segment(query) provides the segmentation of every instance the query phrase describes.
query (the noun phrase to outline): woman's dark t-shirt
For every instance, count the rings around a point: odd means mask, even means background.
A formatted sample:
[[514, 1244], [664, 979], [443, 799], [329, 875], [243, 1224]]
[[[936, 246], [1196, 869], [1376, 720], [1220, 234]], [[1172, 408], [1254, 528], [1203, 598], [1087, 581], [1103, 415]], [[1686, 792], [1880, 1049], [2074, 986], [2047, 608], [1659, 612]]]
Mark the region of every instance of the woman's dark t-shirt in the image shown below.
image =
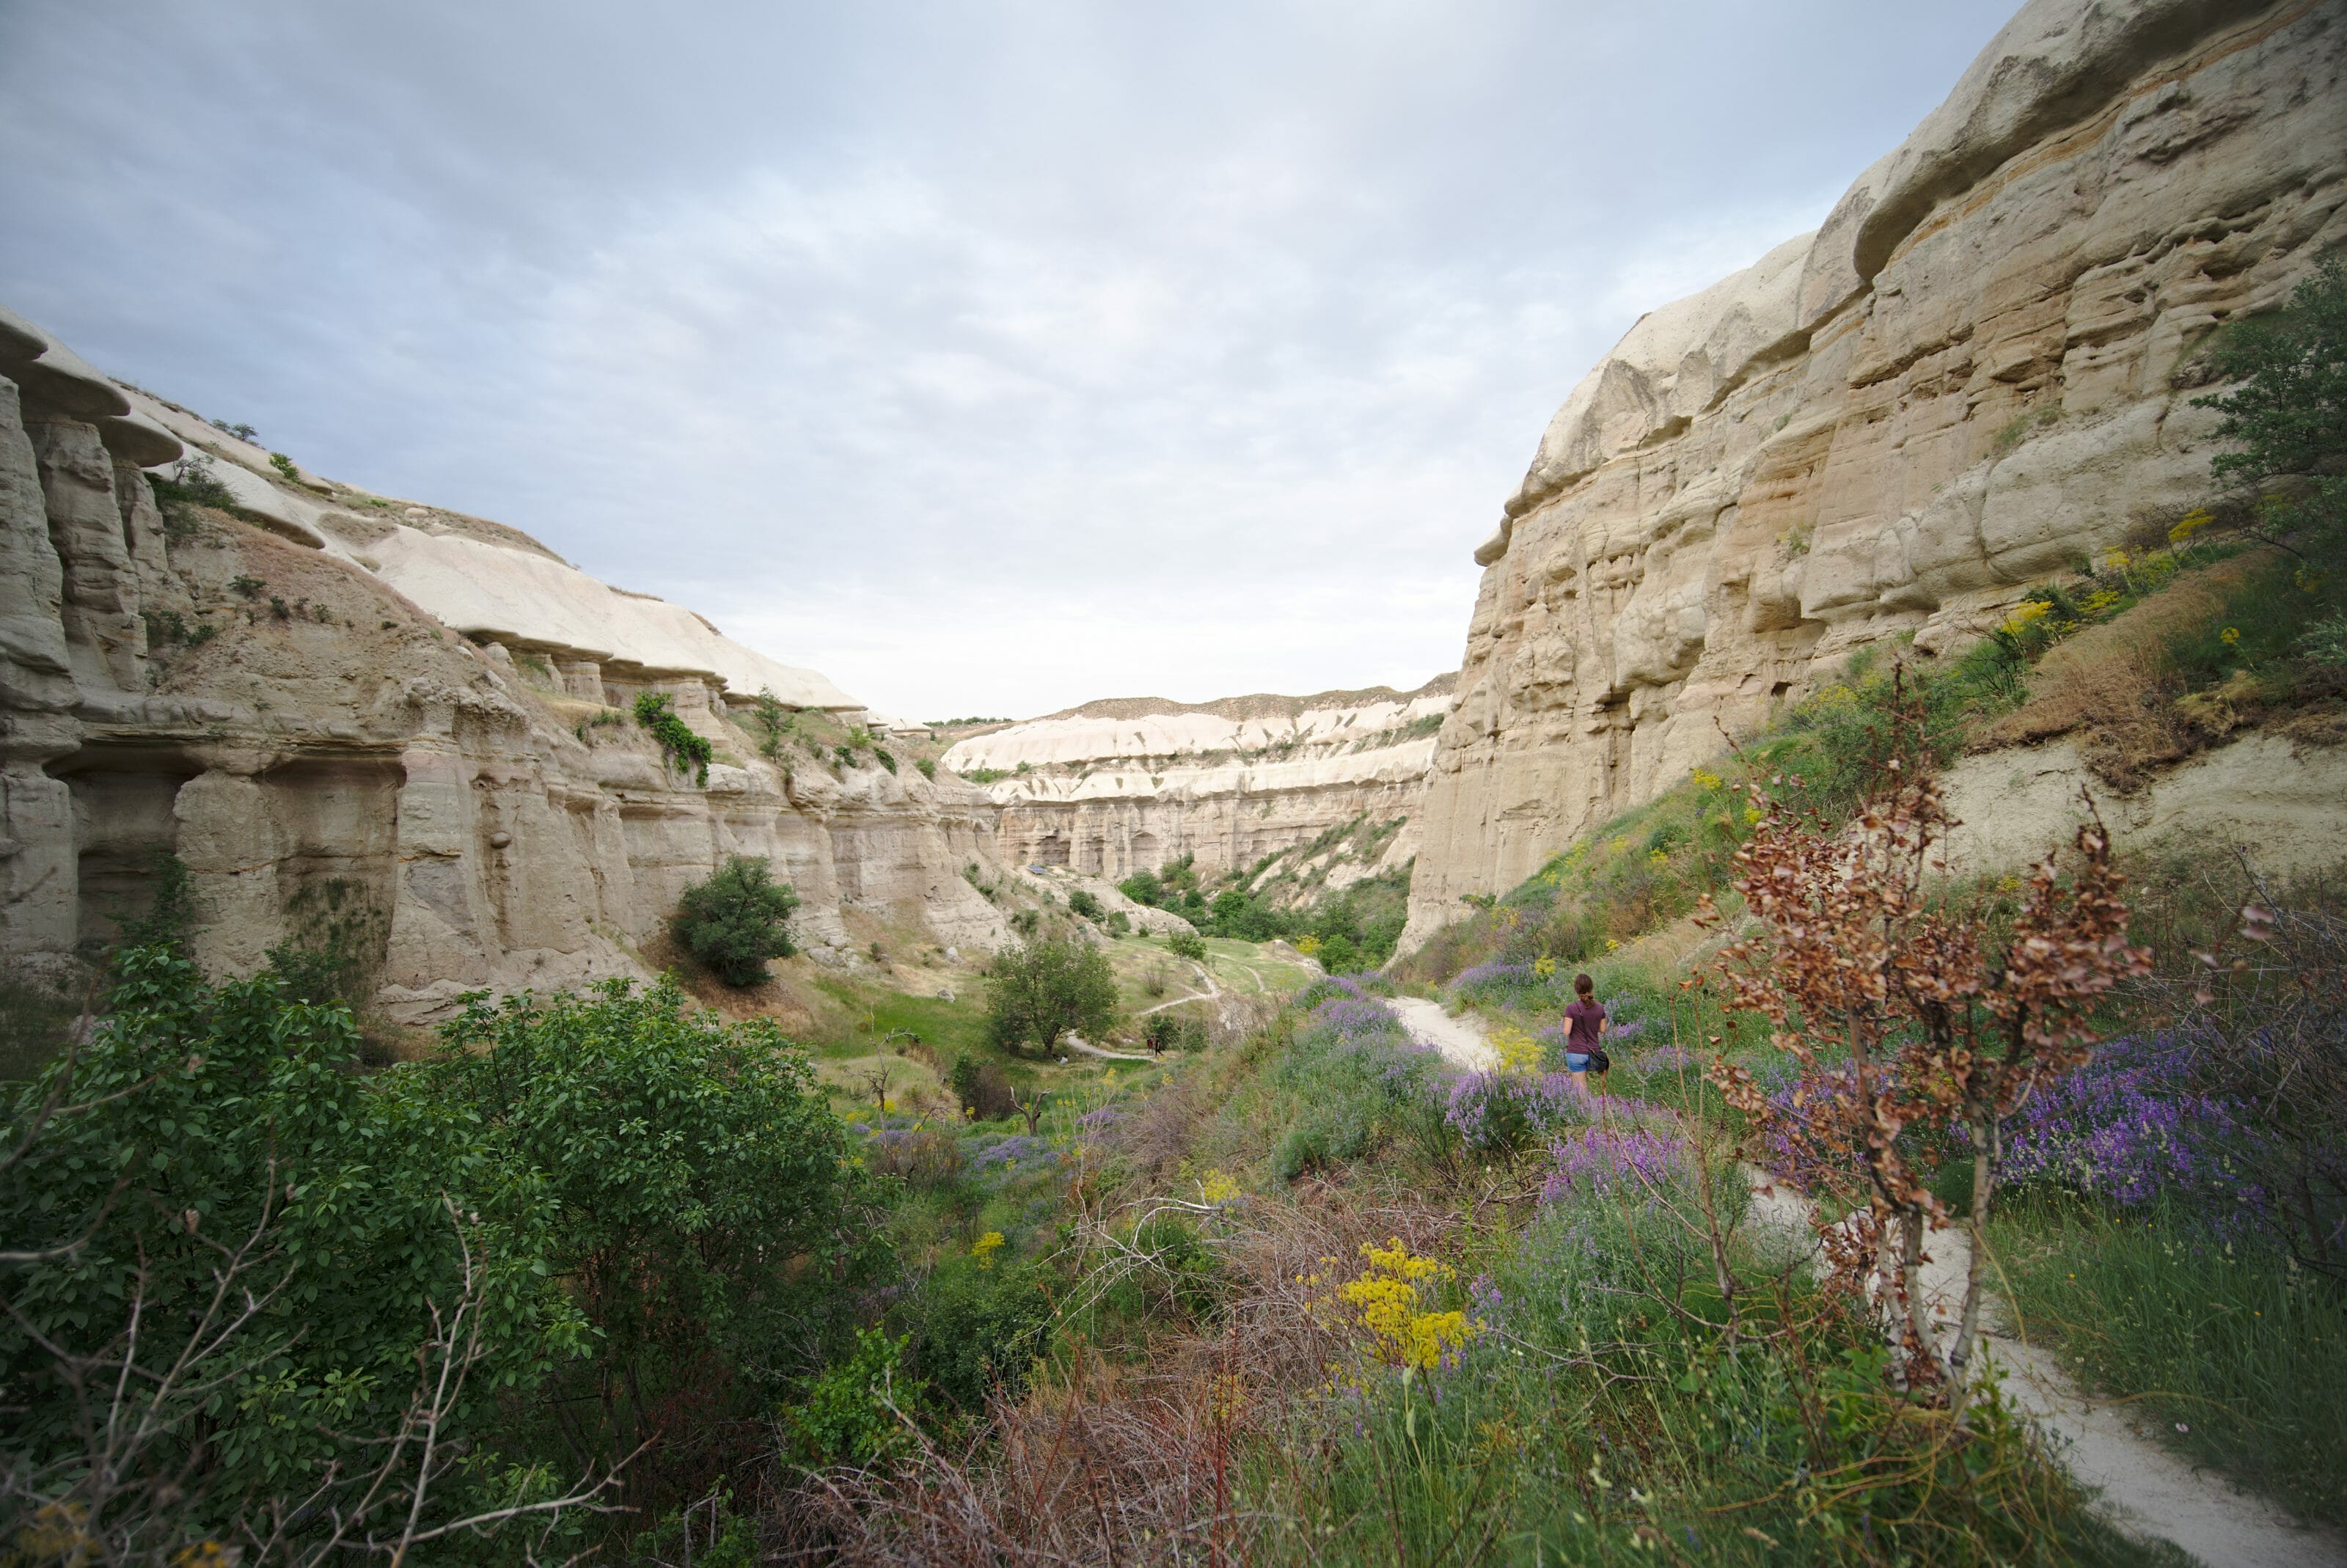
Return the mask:
[[1593, 999], [1578, 999], [1565, 1009], [1571, 1024], [1567, 1050], [1574, 1054], [1587, 1054], [1598, 1049], [1600, 1042], [1599, 1026], [1607, 1017], [1605, 1010]]

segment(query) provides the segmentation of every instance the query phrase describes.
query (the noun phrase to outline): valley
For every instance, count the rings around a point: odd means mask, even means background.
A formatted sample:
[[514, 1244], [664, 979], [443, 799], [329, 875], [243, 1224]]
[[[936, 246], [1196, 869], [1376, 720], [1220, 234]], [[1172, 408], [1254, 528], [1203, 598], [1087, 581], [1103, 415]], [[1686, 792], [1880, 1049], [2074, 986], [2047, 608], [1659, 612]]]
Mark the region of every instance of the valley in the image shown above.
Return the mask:
[[678, 606], [579, 570], [559, 538], [343, 483], [89, 363], [42, 324], [0, 311], [0, 1563], [69, 1565], [621, 1562], [652, 1564], [2241, 1564], [2347, 1560], [2347, 6], [2332, 0], [2028, 0], [1903, 140], [1856, 177], [1819, 228], [1639, 320], [1570, 390], [1482, 545], [1457, 669], [1420, 684], [1217, 698], [1102, 697], [1027, 719], [898, 720]]

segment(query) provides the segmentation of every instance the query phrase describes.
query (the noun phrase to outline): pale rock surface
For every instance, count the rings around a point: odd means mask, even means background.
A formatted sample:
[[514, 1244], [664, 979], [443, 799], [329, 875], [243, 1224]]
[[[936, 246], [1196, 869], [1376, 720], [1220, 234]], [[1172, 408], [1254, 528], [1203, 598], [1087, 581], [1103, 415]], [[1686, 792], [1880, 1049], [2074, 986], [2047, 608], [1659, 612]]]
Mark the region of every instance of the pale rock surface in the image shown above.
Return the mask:
[[[788, 703], [859, 711], [828, 682], [734, 645], [686, 610], [598, 584], [520, 532], [488, 521], [275, 474], [263, 453], [190, 414], [107, 381], [36, 328], [0, 313], [0, 960], [12, 975], [69, 985], [115, 934], [111, 913], [142, 907], [157, 852], [178, 854], [195, 884], [195, 955], [214, 972], [251, 972], [274, 946], [340, 933], [391, 1018], [422, 1022], [445, 1013], [463, 992], [567, 986], [610, 975], [643, 976], [681, 892], [733, 855], [765, 856], [805, 900], [792, 929], [817, 961], [846, 964], [876, 929], [914, 929], [973, 948], [1006, 939], [1003, 918], [959, 874], [974, 863], [996, 876], [993, 801], [959, 780], [766, 762], [726, 705], [769, 685]], [[670, 692], [682, 716], [724, 750], [702, 787], [666, 765], [641, 729], [584, 722], [630, 688]], [[186, 449], [209, 455], [243, 518], [202, 520], [170, 539], [138, 464], [173, 461]]]
[[1450, 707], [1451, 682], [1446, 675], [1408, 694], [1382, 688], [1296, 698], [1258, 695], [1194, 705], [1142, 698], [1102, 701], [958, 742], [944, 756], [943, 767], [959, 772], [996, 770], [1011, 774], [987, 786], [1000, 810], [1003, 856], [1014, 864], [1068, 867], [1113, 880], [1192, 855], [1201, 874], [1217, 874], [1309, 842], [1328, 828], [1364, 817], [1376, 823], [1410, 817], [1419, 807], [1436, 728]]
[[2151, 541], [2208, 494], [2213, 420], [2192, 354], [2213, 325], [2279, 304], [2322, 252], [2347, 239], [2347, 6], [2339, 0], [2030, 0], [1907, 141], [1861, 174], [1819, 232], [1781, 244], [1750, 268], [1643, 319], [1566, 399], [1478, 560], [1486, 568], [1422, 811], [1407, 948], [1454, 914], [1460, 896], [1510, 888], [1584, 830], [1649, 797], [1833, 673], [1852, 651], [1907, 633], [1927, 656], [1968, 644], [2034, 580], [2111, 548]]

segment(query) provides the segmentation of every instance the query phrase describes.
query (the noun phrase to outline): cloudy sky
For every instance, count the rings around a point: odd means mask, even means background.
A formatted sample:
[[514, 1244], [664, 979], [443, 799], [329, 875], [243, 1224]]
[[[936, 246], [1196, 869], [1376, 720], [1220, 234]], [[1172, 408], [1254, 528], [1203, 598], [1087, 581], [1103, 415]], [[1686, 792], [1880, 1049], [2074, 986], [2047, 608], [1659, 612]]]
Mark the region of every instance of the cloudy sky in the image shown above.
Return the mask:
[[1701, 286], [1820, 220], [1850, 180], [1936, 103], [2010, 12], [2012, 0], [1678, 0], [1644, 5], [1555, 0], [1163, 0], [618, 4], [598, 0], [0, 0], [0, 298], [109, 369], [350, 482], [515, 523], [606, 580], [691, 605], [733, 635], [900, 716], [1036, 713], [1092, 697], [1413, 684], [1457, 662], [1477, 579], [1471, 559], [1571, 384], [1643, 311]]

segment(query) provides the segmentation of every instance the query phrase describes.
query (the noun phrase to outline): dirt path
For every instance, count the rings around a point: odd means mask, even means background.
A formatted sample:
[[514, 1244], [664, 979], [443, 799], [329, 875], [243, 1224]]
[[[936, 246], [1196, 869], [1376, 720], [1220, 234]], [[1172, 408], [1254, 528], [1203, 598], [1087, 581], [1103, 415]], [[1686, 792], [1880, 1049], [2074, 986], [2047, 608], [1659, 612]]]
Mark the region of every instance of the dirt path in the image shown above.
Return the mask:
[[1171, 999], [1138, 1011], [1133, 1016], [1139, 1018], [1193, 1001], [1216, 999], [1222, 995], [1210, 969], [1204, 967], [1194, 965], [1194, 970], [1207, 988], [1205, 991]]
[[1498, 1066], [1498, 1053], [1484, 1036], [1480, 1021], [1471, 1018], [1454, 1018], [1447, 1014], [1439, 1003], [1423, 998], [1394, 998], [1390, 1003], [1413, 1038], [1435, 1047], [1448, 1059], [1473, 1071], [1487, 1071]]
[[[2301, 1523], [2270, 1499], [2238, 1489], [2219, 1474], [2196, 1468], [2135, 1428], [2117, 1403], [2097, 1403], [2078, 1389], [2050, 1353], [2001, 1328], [1983, 1333], [1983, 1361], [1993, 1361], [2004, 1375], [2006, 1392], [2051, 1440], [2055, 1451], [2077, 1480], [2098, 1492], [2097, 1506], [2107, 1518], [2133, 1535], [2166, 1540], [2187, 1550], [2210, 1568], [2332, 1568], [2347, 1562], [2347, 1540]], [[1935, 1321], [1952, 1322], [1960, 1314], [1970, 1247], [1962, 1229], [1934, 1229], [1927, 1239], [1920, 1291]], [[1756, 1190], [1765, 1179], [1755, 1173], [1754, 1219], [1763, 1226], [1808, 1242], [1807, 1201], [1779, 1185], [1763, 1196]], [[2006, 1306], [1992, 1294], [1984, 1299], [1984, 1321], [2000, 1325], [2011, 1320]]]
[[[2003, 1330], [1983, 1334], [1983, 1361], [1993, 1361], [2004, 1375], [2006, 1392], [2051, 1440], [2060, 1459], [2078, 1481], [2098, 1491], [2097, 1505], [2106, 1517], [2132, 1534], [2171, 1541], [2211, 1568], [2334, 1568], [2347, 1563], [2347, 1538], [2302, 1524], [2269, 1499], [2239, 1490], [2214, 1472], [2197, 1469], [2133, 1427], [2117, 1404], [2097, 1404], [2076, 1388], [2048, 1352]], [[1410, 1032], [1463, 1066], [1482, 1070], [1496, 1064], [1496, 1052], [1485, 1039], [1479, 1019], [1451, 1017], [1431, 1000], [1402, 997], [1391, 1002]], [[1952, 1321], [1960, 1313], [1969, 1255], [1968, 1238], [1962, 1230], [1936, 1230], [1928, 1239], [1920, 1288], [1936, 1320]], [[1754, 1173], [1753, 1222], [1806, 1247], [1813, 1245], [1807, 1199]], [[2010, 1320], [2003, 1303], [1992, 1296], [1983, 1317], [1993, 1324]]]
[[1071, 1050], [1095, 1058], [1112, 1061], [1150, 1061], [1157, 1059], [1146, 1053], [1132, 1053], [1111, 1050], [1092, 1044], [1071, 1030], [1061, 1036], [1062, 1041]]

